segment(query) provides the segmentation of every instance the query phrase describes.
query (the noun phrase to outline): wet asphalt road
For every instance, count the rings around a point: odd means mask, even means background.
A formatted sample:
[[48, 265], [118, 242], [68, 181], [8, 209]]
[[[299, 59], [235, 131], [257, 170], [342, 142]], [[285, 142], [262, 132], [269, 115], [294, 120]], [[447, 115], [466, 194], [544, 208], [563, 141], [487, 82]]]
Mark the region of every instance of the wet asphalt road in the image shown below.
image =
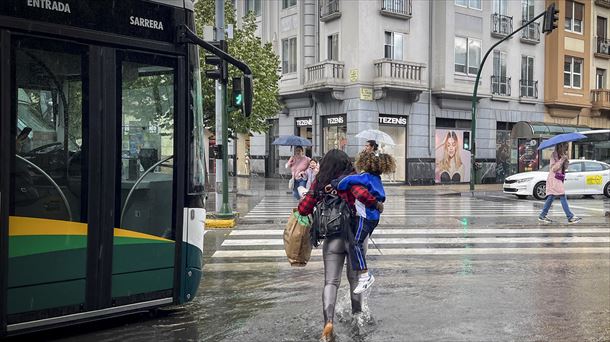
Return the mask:
[[[374, 234], [375, 245], [370, 244], [368, 262], [377, 279], [371, 290], [366, 292], [366, 310], [355, 317], [351, 315], [347, 295], [347, 280], [343, 277], [335, 323], [338, 341], [610, 341], [610, 218], [604, 217], [604, 212], [610, 209], [610, 200], [603, 197], [570, 199], [571, 209], [584, 220], [575, 226], [566, 224], [559, 203], [555, 204], [549, 216], [557, 221], [553, 225], [540, 225], [535, 218], [542, 205], [540, 201], [515, 199], [498, 193], [481, 197], [404, 195], [392, 197]], [[283, 255], [281, 232], [294, 201], [286, 196], [238, 197], [236, 206], [242, 213], [241, 223], [235, 230], [207, 231], [205, 238], [205, 266], [202, 284], [194, 301], [182, 307], [162, 310], [155, 316], [141, 314], [35, 336], [40, 338], [61, 341], [140, 341], [163, 340], [206, 341], [317, 341], [323, 326], [321, 298], [323, 271], [320, 253], [314, 250], [311, 262], [304, 268], [291, 268]]]

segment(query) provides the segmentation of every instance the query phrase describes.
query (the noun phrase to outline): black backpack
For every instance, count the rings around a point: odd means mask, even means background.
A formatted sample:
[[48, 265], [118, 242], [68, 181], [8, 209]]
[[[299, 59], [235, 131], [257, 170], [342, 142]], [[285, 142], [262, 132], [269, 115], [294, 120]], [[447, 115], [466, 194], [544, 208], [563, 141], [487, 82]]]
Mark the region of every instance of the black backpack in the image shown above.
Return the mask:
[[321, 194], [317, 203], [314, 208], [312, 216], [311, 242], [314, 247], [318, 247], [320, 240], [346, 233], [351, 226], [353, 220], [354, 214], [347, 202], [333, 191], [332, 193], [325, 193]]

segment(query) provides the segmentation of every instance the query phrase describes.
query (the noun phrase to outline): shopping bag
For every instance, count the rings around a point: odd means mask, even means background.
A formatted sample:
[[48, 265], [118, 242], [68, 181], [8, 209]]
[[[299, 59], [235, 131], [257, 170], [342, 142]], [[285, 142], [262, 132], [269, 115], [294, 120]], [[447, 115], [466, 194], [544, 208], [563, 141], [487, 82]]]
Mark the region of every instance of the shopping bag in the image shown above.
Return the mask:
[[311, 254], [312, 247], [310, 243], [310, 226], [311, 224], [308, 216], [301, 216], [296, 208], [293, 210], [283, 234], [285, 251], [291, 266], [302, 267], [309, 261]]
[[288, 185], [288, 189], [291, 190], [295, 189], [294, 188], [294, 178], [291, 178], [289, 181]]

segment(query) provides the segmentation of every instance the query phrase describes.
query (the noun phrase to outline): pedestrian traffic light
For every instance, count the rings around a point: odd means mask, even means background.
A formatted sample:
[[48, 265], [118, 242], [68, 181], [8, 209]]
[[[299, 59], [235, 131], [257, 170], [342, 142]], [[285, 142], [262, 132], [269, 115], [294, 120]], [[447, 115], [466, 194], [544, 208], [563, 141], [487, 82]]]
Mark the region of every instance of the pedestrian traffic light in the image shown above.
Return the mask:
[[[206, 64], [214, 67], [214, 69], [206, 69], [205, 73], [207, 78], [221, 81], [226, 80], [226, 74], [227, 72], [226, 67], [226, 63], [219, 57], [215, 55], [211, 54], [206, 54], [205, 59]], [[216, 47], [224, 51], [222, 48], [221, 42], [216, 42], [209, 42]]]
[[249, 117], [251, 113], [252, 109], [252, 99], [253, 95], [252, 90], [252, 80], [251, 75], [244, 75], [244, 78], [237, 77], [233, 78], [232, 83], [231, 105], [235, 108], [241, 110], [245, 117]]
[[466, 150], [470, 150], [470, 132], [464, 132], [463, 135], [463, 149]]
[[552, 32], [552, 31], [559, 26], [557, 24], [559, 17], [558, 18], [559, 11], [556, 7], [555, 3], [552, 3], [546, 10], [543, 19], [543, 25], [542, 32], [547, 34]]
[[236, 108], [237, 108], [241, 109], [243, 105], [243, 85], [242, 78], [236, 77], [234, 77], [232, 83], [232, 105]]

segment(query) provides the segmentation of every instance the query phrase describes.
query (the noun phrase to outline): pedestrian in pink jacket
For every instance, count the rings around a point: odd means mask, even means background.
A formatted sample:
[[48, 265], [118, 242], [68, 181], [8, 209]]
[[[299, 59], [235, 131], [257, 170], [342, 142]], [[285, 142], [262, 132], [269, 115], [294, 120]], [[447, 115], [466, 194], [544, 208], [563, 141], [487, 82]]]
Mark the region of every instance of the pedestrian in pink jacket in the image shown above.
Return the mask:
[[579, 222], [581, 219], [573, 214], [570, 210], [565, 193], [564, 183], [565, 173], [569, 163], [567, 152], [568, 148], [568, 143], [561, 143], [555, 146], [555, 150], [551, 156], [549, 168], [549, 172], [546, 183], [546, 191], [547, 197], [543, 209], [539, 216], [538, 221], [546, 223], [553, 223], [547, 216], [553, 202], [556, 197], [560, 199], [562, 207], [570, 224]]

